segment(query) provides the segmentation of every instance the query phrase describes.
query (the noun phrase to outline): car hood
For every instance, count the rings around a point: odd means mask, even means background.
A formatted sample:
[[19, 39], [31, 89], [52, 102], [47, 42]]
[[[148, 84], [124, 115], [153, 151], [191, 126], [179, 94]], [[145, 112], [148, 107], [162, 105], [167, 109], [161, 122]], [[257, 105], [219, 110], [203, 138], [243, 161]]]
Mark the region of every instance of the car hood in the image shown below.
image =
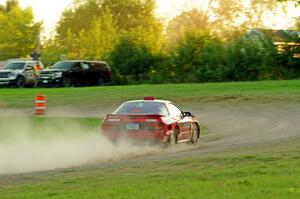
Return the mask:
[[11, 72], [16, 73], [20, 73], [23, 71], [19, 69], [17, 70], [5, 69], [1, 69], [0, 72], [1, 73], [13, 73]]
[[63, 72], [67, 70], [59, 69], [44, 69], [41, 71], [46, 72]]

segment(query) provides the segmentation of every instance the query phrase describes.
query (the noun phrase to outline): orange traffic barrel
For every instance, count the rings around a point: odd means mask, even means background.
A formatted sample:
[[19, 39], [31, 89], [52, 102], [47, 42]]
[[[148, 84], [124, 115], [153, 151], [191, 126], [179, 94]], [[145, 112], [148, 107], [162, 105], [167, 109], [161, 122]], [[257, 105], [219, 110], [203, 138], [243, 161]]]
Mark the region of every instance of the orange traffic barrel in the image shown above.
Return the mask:
[[44, 115], [46, 111], [46, 99], [45, 95], [37, 95], [35, 98], [35, 115]]

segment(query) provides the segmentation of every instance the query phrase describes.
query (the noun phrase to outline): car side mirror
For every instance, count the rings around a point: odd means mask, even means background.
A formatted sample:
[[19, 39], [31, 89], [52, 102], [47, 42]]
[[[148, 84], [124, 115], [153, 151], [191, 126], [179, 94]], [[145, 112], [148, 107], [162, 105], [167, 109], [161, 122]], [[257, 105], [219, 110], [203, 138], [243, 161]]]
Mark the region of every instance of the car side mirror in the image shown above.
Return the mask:
[[185, 117], [194, 117], [191, 112], [184, 112], [183, 115]]

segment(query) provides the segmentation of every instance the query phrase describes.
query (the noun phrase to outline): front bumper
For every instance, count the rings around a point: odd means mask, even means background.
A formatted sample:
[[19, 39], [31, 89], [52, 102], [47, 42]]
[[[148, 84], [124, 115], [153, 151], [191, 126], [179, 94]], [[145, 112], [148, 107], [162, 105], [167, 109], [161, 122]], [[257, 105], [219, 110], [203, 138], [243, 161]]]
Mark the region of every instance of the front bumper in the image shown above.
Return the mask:
[[53, 77], [55, 78], [43, 77], [39, 77], [38, 82], [39, 85], [47, 86], [47, 85], [51, 86], [52, 85], [61, 85], [62, 81], [62, 78], [57, 78]]
[[5, 86], [14, 85], [16, 80], [17, 79], [5, 78], [0, 78], [0, 86]]

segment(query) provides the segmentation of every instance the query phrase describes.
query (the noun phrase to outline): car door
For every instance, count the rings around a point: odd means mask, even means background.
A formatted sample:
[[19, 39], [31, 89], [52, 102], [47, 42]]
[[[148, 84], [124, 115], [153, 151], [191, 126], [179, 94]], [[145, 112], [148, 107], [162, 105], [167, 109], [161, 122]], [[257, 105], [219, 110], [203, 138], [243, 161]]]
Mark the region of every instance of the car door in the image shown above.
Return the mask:
[[76, 62], [71, 68], [70, 72], [69, 72], [70, 74], [69, 75], [71, 80], [73, 84], [80, 85], [84, 84], [85, 80], [85, 77], [84, 72], [81, 65], [81, 62]]
[[24, 69], [24, 74], [25, 82], [28, 83], [33, 83], [35, 79], [34, 74], [34, 63], [30, 63], [32, 62], [25, 64]]
[[91, 84], [97, 85], [101, 79], [104, 81], [105, 81], [102, 70], [103, 65], [102, 63], [94, 62], [88, 62], [90, 67], [89, 74], [89, 76]]
[[86, 62], [81, 62], [81, 66], [83, 71], [82, 74], [84, 76], [84, 80], [83, 80], [85, 85], [92, 85], [94, 82], [93, 71], [90, 63]]
[[176, 106], [173, 104], [168, 104], [168, 107], [171, 118], [177, 121], [179, 125], [179, 128], [180, 132], [177, 138], [178, 141], [185, 141], [189, 139], [190, 128], [191, 126], [190, 120], [186, 117], [183, 116], [183, 112]]

